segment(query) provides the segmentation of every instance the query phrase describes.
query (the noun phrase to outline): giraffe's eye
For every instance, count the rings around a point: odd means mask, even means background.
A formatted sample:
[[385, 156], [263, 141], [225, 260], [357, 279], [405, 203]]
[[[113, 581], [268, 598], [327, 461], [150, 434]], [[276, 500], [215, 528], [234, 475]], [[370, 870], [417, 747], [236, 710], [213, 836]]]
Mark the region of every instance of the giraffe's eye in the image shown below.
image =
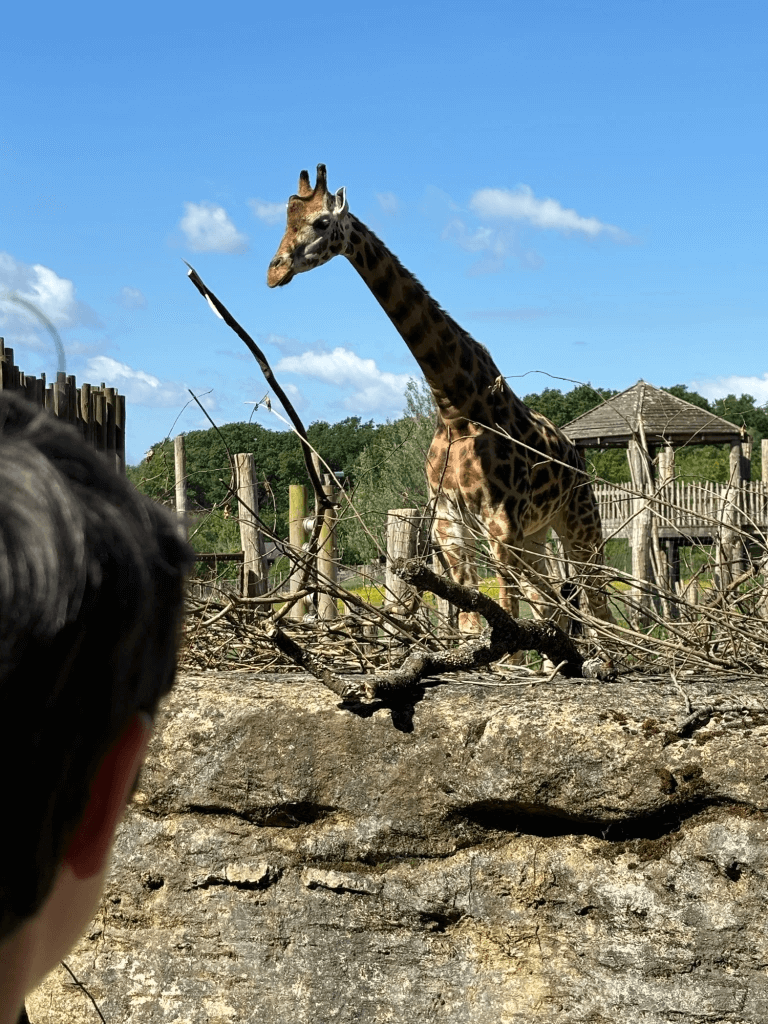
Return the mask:
[[328, 227], [330, 225], [331, 219], [329, 215], [325, 215], [316, 219], [313, 223], [313, 228], [317, 231], [325, 231]]

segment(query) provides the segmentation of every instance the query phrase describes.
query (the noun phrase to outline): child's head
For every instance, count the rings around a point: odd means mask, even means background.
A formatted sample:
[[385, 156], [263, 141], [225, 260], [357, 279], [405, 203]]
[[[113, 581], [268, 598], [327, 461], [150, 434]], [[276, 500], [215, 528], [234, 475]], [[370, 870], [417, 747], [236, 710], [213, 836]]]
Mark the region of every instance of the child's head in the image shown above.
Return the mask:
[[100, 770], [143, 711], [151, 715], [173, 681], [182, 605], [183, 578], [190, 565], [189, 549], [179, 538], [173, 516], [141, 495], [68, 426], [13, 395], [0, 392], [0, 706], [5, 727], [0, 749], [0, 771], [4, 792], [4, 839], [0, 847], [0, 945], [38, 912], [47, 899], [86, 812]]

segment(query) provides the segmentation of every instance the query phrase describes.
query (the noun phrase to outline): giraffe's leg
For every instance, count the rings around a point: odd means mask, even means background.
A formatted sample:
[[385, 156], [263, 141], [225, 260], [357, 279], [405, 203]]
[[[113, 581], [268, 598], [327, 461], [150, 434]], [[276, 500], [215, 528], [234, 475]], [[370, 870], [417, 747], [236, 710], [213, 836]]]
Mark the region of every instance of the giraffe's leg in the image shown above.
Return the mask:
[[494, 556], [499, 564], [500, 602], [510, 614], [517, 616], [519, 609], [519, 598], [521, 593], [530, 604], [534, 617], [538, 619], [549, 619], [556, 615], [558, 609], [557, 590], [546, 542], [548, 527], [515, 543], [492, 541], [491, 546]]
[[[479, 585], [478, 574], [473, 548], [473, 536], [468, 527], [456, 517], [446, 518], [435, 518], [433, 529], [433, 538], [440, 550], [441, 557], [447, 566], [453, 581], [477, 591]], [[476, 612], [468, 612], [460, 611], [458, 617], [459, 629], [462, 634], [478, 634], [482, 628], [480, 615]]]
[[[509, 543], [491, 543], [494, 554], [503, 567], [499, 577], [501, 586], [503, 576], [514, 581], [515, 593], [514, 603], [508, 606], [501, 602], [508, 612], [516, 617], [518, 612], [520, 592], [529, 604], [533, 617], [538, 620], [549, 620], [564, 628], [567, 620], [558, 597], [558, 578], [552, 566], [547, 546], [548, 528], [544, 528], [514, 545]], [[524, 658], [522, 651], [512, 657], [514, 663], [520, 663]], [[543, 667], [544, 671], [550, 671], [555, 667], [545, 658]]]
[[609, 606], [605, 589], [608, 574], [604, 568], [602, 527], [598, 507], [591, 488], [575, 488], [570, 501], [553, 525], [562, 542], [571, 577], [583, 590], [590, 610], [593, 616], [608, 622], [614, 622]]
[[548, 527], [525, 539], [523, 554], [526, 567], [523, 578], [523, 591], [531, 609], [532, 615], [535, 619], [552, 621], [563, 629], [566, 624], [566, 618], [560, 599], [561, 581], [547, 549], [547, 541]]
[[589, 543], [580, 538], [569, 538], [566, 534], [563, 538], [564, 551], [569, 564], [570, 571], [574, 581], [580, 583], [583, 589], [590, 612], [597, 618], [609, 622], [615, 621], [609, 607], [605, 589], [606, 573], [600, 543]]

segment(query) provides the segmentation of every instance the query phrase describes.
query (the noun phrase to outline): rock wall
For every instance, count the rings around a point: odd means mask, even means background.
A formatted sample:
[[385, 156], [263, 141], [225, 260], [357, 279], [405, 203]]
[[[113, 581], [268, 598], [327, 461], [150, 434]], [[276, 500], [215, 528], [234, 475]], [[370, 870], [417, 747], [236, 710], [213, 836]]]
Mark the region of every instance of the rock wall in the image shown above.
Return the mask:
[[[208, 673], [183, 677], [165, 706], [137, 798], [119, 832], [112, 871], [98, 915], [67, 962], [110, 1024], [215, 1024], [249, 1020], [281, 1024], [376, 1022], [475, 1024], [721, 1022], [752, 1024], [768, 1020], [768, 686], [739, 678], [621, 679], [611, 685], [570, 681], [506, 682], [494, 673], [426, 687], [417, 702], [348, 709], [309, 677]], [[31, 1024], [98, 1021], [93, 1004], [60, 967], [27, 1002]]]

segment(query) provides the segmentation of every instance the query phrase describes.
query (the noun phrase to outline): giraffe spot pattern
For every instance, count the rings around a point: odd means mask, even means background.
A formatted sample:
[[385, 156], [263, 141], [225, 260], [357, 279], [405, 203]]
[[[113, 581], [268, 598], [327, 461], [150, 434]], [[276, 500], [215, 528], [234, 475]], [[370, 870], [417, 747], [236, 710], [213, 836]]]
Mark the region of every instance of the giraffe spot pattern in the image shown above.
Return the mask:
[[371, 285], [371, 289], [380, 302], [387, 302], [391, 294], [394, 281], [394, 275], [390, 266], [384, 277], [379, 279], [378, 281]]
[[442, 361], [439, 354], [433, 350], [429, 350], [420, 356], [420, 362], [426, 364], [431, 371], [436, 372], [442, 367]]
[[473, 402], [470, 409], [470, 418], [479, 422], [483, 422], [486, 417], [485, 416], [486, 409], [484, 403], [477, 397]]
[[365, 243], [365, 253], [366, 265], [369, 270], [375, 269], [378, 265], [380, 260], [378, 255], [369, 243]]
[[425, 329], [423, 321], [419, 321], [409, 330], [406, 339], [409, 345], [413, 347], [419, 344], [423, 339], [425, 335]]

